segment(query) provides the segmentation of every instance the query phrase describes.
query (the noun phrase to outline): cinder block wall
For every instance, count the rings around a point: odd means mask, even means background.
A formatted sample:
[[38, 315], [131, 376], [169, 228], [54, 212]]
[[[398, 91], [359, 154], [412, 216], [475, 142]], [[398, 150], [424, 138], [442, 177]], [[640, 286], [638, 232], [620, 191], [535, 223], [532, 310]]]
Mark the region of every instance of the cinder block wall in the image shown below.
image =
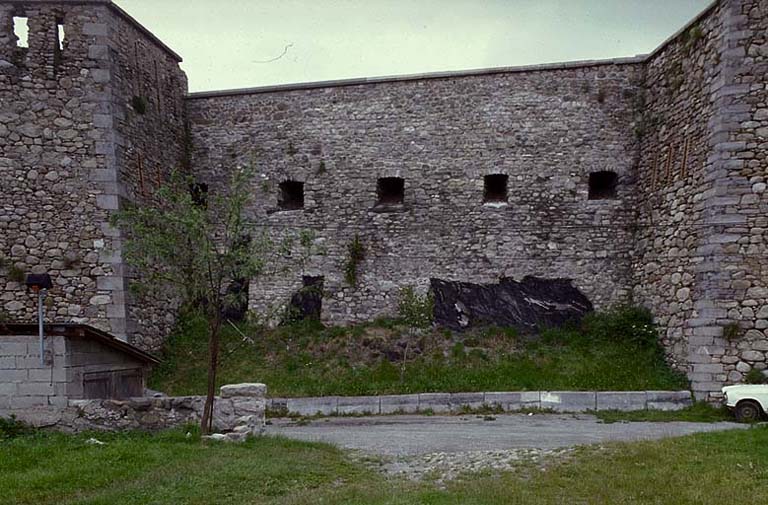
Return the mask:
[[67, 406], [67, 396], [68, 380], [65, 336], [46, 337], [45, 363], [41, 363], [38, 336], [1, 336], [0, 341], [0, 416], [9, 416], [12, 410], [43, 407], [63, 408]]

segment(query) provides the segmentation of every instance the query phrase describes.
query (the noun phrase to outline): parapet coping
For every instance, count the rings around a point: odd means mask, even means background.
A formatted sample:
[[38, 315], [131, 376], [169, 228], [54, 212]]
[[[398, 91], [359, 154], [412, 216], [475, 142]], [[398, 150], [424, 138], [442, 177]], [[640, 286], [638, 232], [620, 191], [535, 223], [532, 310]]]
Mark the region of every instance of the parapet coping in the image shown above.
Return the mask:
[[0, 3], [21, 5], [40, 4], [77, 5], [96, 5], [107, 6], [115, 13], [133, 26], [152, 41], [156, 45], [175, 59], [179, 64], [183, 61], [182, 57], [168, 46], [158, 37], [119, 6], [111, 0], [3, 0]]
[[677, 391], [536, 391], [445, 393], [420, 393], [396, 395], [362, 396], [335, 396], [292, 398], [274, 398], [267, 400], [268, 407], [275, 412], [284, 412], [290, 415], [326, 415], [380, 415], [406, 413], [462, 413], [472, 409], [495, 408], [507, 413], [530, 410], [576, 413], [584, 413], [609, 410], [628, 411], [651, 410], [681, 410], [693, 404], [693, 395], [689, 390]]
[[465, 77], [484, 75], [563, 70], [598, 66], [643, 64], [647, 63], [661, 52], [670, 44], [706, 16], [719, 4], [721, 0], [713, 0], [707, 7], [672, 35], [665, 40], [655, 49], [651, 53], [637, 55], [633, 57], [624, 57], [594, 60], [581, 60], [519, 66], [485, 68], [461, 70], [373, 77], [367, 77], [274, 85], [256, 87], [196, 92], [186, 95], [188, 100], [293, 91], [372, 84]]
[[373, 77], [367, 77], [275, 85], [247, 88], [213, 91], [194, 92], [187, 95], [187, 99], [196, 99], [268, 93], [284, 91], [291, 91], [385, 83], [463, 77], [486, 75], [560, 70], [598, 66], [621, 65], [628, 65], [646, 62], [646, 55], [639, 55], [634, 57], [627, 57], [597, 60], [585, 60], [505, 67], [497, 67], [461, 70]]

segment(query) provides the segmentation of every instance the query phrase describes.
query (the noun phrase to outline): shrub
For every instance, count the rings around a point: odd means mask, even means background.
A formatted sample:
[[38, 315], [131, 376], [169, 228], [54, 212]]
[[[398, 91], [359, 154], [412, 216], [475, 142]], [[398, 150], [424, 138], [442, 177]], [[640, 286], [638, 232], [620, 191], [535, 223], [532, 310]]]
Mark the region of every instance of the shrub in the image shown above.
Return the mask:
[[22, 436], [33, 434], [36, 431], [31, 427], [17, 420], [12, 414], [10, 418], [6, 418], [0, 417], [0, 441], [8, 440]]
[[149, 103], [147, 99], [141, 96], [133, 96], [131, 103], [132, 107], [137, 114], [142, 115], [146, 114], [148, 110]]
[[735, 340], [739, 338], [741, 334], [741, 330], [740, 326], [736, 323], [729, 323], [723, 327], [723, 336], [726, 340], [731, 341]]
[[431, 326], [433, 320], [434, 304], [434, 297], [431, 292], [424, 295], [420, 295], [410, 286], [402, 289], [400, 293], [400, 299], [398, 308], [401, 319], [409, 328], [425, 329]]
[[604, 312], [588, 314], [582, 321], [582, 330], [590, 339], [601, 341], [633, 344], [645, 348], [652, 348], [658, 346], [658, 333], [651, 314], [646, 308], [626, 305], [616, 307]]
[[744, 378], [744, 382], [748, 384], [764, 384], [768, 383], [768, 380], [764, 374], [759, 370], [753, 368], [746, 374]]
[[8, 268], [8, 273], [7, 275], [9, 280], [14, 282], [23, 283], [26, 277], [24, 270], [23, 270], [16, 266], [14, 264]]
[[358, 267], [365, 257], [365, 249], [358, 235], [355, 235], [354, 239], [347, 245], [348, 255], [345, 267], [345, 279], [348, 285], [353, 287], [356, 286], [358, 277]]

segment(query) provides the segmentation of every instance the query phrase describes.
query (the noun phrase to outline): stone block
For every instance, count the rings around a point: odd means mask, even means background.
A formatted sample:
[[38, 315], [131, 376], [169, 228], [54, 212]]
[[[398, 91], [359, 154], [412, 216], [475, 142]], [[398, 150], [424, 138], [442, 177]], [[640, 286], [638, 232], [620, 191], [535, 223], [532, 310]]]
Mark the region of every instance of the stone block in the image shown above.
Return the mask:
[[550, 409], [559, 412], [584, 412], [596, 409], [596, 392], [541, 392], [541, 409]]
[[541, 405], [541, 394], [537, 391], [531, 391], [527, 392], [486, 392], [484, 395], [484, 401], [487, 405], [492, 406], [498, 405], [505, 411], [516, 411], [524, 409], [538, 409]]
[[261, 383], [243, 383], [239, 384], [224, 385], [220, 389], [221, 398], [246, 397], [251, 397], [264, 398], [267, 392], [267, 388], [265, 384]]
[[0, 357], [0, 370], [10, 369], [14, 369], [16, 368], [16, 364], [15, 357], [11, 356], [2, 356], [4, 357]]
[[[264, 414], [266, 407], [266, 399], [248, 398], [236, 398], [232, 400], [231, 409], [233, 414], [238, 417], [242, 416]], [[221, 402], [227, 401], [223, 399], [219, 401]]]
[[419, 409], [419, 394], [409, 394], [407, 395], [389, 395], [380, 397], [380, 414], [409, 413], [416, 413]]
[[680, 410], [693, 405], [693, 398], [690, 391], [646, 391], [645, 393], [648, 400], [648, 410]]
[[596, 392], [596, 410], [611, 410], [628, 411], [645, 410], [647, 396], [645, 392]]
[[318, 398], [291, 398], [287, 399], [286, 405], [289, 413], [294, 414], [309, 416], [318, 414], [327, 415], [335, 414], [337, 411], [338, 397], [320, 397]]
[[452, 412], [460, 412], [462, 409], [469, 408], [475, 409], [483, 407], [484, 403], [484, 393], [480, 392], [481, 393], [452, 393], [450, 396], [450, 408]]
[[369, 414], [378, 415], [380, 412], [380, 400], [378, 396], [358, 396], [354, 397], [339, 397], [337, 405], [337, 414]]
[[17, 394], [17, 383], [7, 382], [0, 382], [0, 397], [5, 396], [12, 396]]
[[437, 413], [446, 413], [450, 412], [450, 399], [451, 395], [448, 393], [423, 393], [419, 395], [419, 412], [429, 411], [427, 410]]
[[103, 23], [98, 23], [88, 22], [82, 24], [82, 31], [83, 35], [94, 36], [107, 36], [109, 28], [107, 24]]

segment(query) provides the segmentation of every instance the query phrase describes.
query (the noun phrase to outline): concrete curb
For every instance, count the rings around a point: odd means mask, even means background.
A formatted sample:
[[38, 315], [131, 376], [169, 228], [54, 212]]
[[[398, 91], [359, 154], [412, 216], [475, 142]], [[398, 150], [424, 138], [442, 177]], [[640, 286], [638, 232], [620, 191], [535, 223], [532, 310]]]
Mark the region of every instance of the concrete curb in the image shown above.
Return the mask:
[[268, 409], [275, 411], [283, 410], [293, 415], [371, 415], [426, 412], [443, 413], [456, 413], [466, 408], [496, 407], [508, 413], [525, 409], [536, 409], [578, 413], [600, 410], [636, 411], [641, 410], [680, 410], [692, 405], [693, 399], [690, 391], [629, 391], [623, 392], [601, 391], [527, 391], [519, 392], [438, 393], [372, 396], [355, 396], [351, 397], [337, 396], [302, 398], [274, 398], [268, 401]]

